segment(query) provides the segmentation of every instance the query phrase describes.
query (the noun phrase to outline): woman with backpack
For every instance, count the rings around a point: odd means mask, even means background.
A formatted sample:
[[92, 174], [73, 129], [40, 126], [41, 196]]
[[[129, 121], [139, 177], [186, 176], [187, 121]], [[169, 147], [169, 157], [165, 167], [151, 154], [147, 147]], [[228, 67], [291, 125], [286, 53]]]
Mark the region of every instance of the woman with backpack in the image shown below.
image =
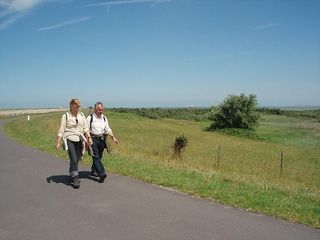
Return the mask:
[[80, 110], [80, 101], [77, 99], [72, 99], [70, 102], [70, 111], [69, 111], [62, 115], [60, 127], [58, 131], [56, 146], [56, 150], [59, 150], [61, 145], [61, 140], [63, 140], [65, 150], [67, 150], [69, 155], [70, 163], [69, 171], [70, 175], [70, 181], [71, 185], [75, 188], [80, 188], [80, 181], [78, 169], [78, 163], [81, 159], [83, 155], [84, 145], [86, 142], [91, 145], [92, 141], [89, 131], [87, 121], [84, 115]]

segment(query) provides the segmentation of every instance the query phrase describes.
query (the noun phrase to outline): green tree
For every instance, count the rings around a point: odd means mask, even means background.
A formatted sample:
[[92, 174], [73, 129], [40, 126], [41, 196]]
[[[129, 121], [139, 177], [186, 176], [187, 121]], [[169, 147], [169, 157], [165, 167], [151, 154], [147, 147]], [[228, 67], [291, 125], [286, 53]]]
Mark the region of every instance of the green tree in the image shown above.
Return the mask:
[[240, 94], [239, 96], [235, 95], [231, 95], [226, 98], [223, 103], [213, 110], [210, 118], [213, 122], [210, 127], [210, 130], [218, 129], [235, 128], [242, 129], [253, 130], [257, 124], [259, 117], [259, 115], [256, 109], [257, 103], [256, 96], [251, 94], [252, 95], [247, 96], [244, 94]]

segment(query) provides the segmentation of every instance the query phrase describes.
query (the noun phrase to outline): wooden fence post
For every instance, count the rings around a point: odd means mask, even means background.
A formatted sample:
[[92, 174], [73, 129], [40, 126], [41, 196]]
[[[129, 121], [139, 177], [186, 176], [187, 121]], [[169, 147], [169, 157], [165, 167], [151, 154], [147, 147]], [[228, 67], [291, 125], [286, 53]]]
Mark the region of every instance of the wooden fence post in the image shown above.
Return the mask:
[[220, 165], [220, 161], [221, 149], [221, 145], [219, 145], [218, 150], [218, 154], [217, 161], [218, 167]]
[[284, 156], [283, 151], [281, 148], [280, 161], [280, 176], [282, 176], [283, 170], [283, 158]]
[[143, 138], [141, 133], [139, 131], [139, 137], [137, 142], [138, 144], [138, 148], [137, 148], [141, 153], [142, 150]]

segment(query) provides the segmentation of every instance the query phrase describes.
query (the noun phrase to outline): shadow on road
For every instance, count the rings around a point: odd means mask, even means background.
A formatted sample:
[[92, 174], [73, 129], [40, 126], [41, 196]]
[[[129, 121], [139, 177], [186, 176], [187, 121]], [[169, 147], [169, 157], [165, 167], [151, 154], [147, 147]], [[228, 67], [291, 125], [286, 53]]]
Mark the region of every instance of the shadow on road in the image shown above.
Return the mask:
[[[63, 184], [67, 186], [71, 186], [70, 181], [70, 176], [68, 175], [53, 175], [49, 177], [47, 177], [47, 183], [51, 183], [53, 182], [57, 184]], [[99, 182], [99, 179], [97, 178], [95, 178], [89, 175], [90, 172], [88, 171], [79, 171], [79, 175], [81, 179], [84, 178], [82, 179], [86, 178], [94, 181]]]
[[48, 183], [52, 183], [53, 182], [58, 184], [59, 183], [66, 184], [64, 185], [70, 186], [70, 176], [68, 175], [52, 175], [54, 176], [47, 177], [47, 181]]

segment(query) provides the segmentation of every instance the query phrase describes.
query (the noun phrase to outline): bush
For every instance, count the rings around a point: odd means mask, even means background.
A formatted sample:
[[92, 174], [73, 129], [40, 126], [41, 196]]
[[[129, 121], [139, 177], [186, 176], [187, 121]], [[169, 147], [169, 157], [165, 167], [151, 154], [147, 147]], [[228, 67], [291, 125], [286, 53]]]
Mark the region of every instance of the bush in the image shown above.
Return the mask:
[[176, 136], [175, 142], [173, 146], [173, 158], [179, 157], [180, 159], [181, 157], [181, 153], [183, 149], [187, 146], [188, 141], [186, 137], [183, 134], [181, 135], [177, 137]]
[[235, 128], [253, 130], [256, 125], [259, 118], [259, 115], [256, 109], [257, 101], [255, 95], [246, 96], [242, 94], [238, 96], [234, 95], [231, 95], [225, 99], [223, 103], [218, 106], [217, 108], [212, 111], [210, 118], [213, 122], [209, 129], [211, 130], [216, 129], [220, 129]]
[[225, 128], [227, 129], [222, 129], [216, 130], [217, 132], [233, 136], [246, 138], [248, 139], [252, 139], [262, 141], [266, 139], [258, 135], [257, 134], [255, 131], [251, 130], [235, 128]]
[[284, 115], [285, 113], [285, 111], [278, 108], [274, 109], [275, 108], [261, 108], [256, 110], [259, 111], [257, 112], [269, 114], [280, 115]]

